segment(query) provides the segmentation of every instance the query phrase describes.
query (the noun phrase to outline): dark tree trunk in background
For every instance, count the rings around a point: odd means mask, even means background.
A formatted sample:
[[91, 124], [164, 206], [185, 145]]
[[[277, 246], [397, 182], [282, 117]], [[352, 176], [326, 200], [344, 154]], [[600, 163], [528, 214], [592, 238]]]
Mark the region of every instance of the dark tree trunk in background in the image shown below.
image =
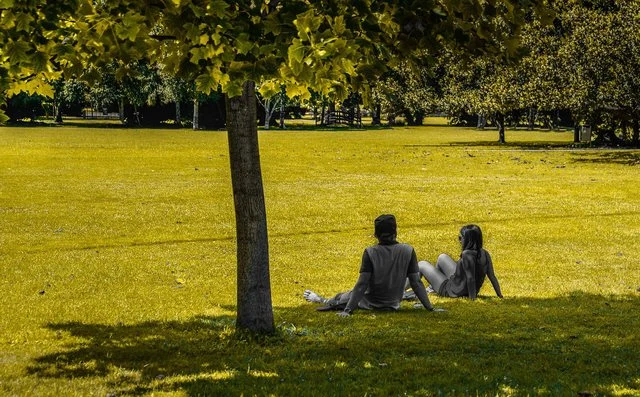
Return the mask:
[[372, 125], [380, 125], [381, 123], [381, 106], [380, 104], [376, 104], [373, 112], [372, 119]]
[[573, 142], [575, 143], [579, 143], [580, 141], [580, 126], [578, 122], [577, 121], [574, 125], [574, 137]]
[[180, 127], [181, 121], [181, 116], [180, 101], [176, 101], [175, 103], [176, 115], [175, 120], [178, 127]]
[[483, 113], [479, 113], [477, 117], [478, 117], [477, 124], [477, 128], [483, 130], [486, 126], [486, 118], [484, 114]]
[[505, 134], [505, 129], [504, 114], [502, 113], [497, 113], [496, 116], [496, 122], [499, 134], [499, 143], [506, 143]]
[[528, 118], [528, 130], [534, 130], [535, 126], [535, 121], [536, 111], [534, 107], [530, 107], [529, 109]]
[[640, 142], [640, 127], [639, 122], [637, 118], [633, 118], [633, 130], [632, 141], [633, 145], [638, 146]]
[[257, 127], [257, 113], [254, 82], [244, 82], [242, 96], [230, 98], [226, 101], [228, 137], [236, 221], [237, 247], [237, 315], [236, 324], [237, 328], [259, 333], [271, 333], [275, 331], [271, 297], [266, 213], [259, 153]]
[[555, 131], [559, 130], [560, 126], [560, 110], [555, 110], [553, 113], [552, 127], [554, 131]]
[[119, 100], [118, 105], [119, 114], [119, 118], [121, 122], [124, 122], [125, 118], [124, 109], [124, 98], [121, 97]]
[[62, 106], [62, 104], [57, 104], [59, 105], [55, 106], [55, 122], [58, 123], [63, 123], [62, 110], [61, 112]]
[[280, 111], [279, 128], [284, 130], [285, 126], [285, 101], [286, 91], [282, 88], [280, 95]]

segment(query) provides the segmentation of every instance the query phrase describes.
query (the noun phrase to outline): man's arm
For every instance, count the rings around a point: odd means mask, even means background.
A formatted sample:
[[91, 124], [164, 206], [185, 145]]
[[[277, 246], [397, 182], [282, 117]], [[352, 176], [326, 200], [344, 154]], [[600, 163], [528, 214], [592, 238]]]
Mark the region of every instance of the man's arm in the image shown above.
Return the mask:
[[344, 316], [348, 316], [357, 308], [359, 303], [363, 297], [368, 287], [371, 276], [371, 272], [361, 272], [359, 277], [354, 287], [350, 298], [344, 310], [337, 315]]
[[412, 273], [408, 275], [409, 282], [412, 289], [422, 304], [427, 310], [431, 311], [435, 310], [428, 298], [428, 295], [424, 286], [420, 279], [420, 273]]

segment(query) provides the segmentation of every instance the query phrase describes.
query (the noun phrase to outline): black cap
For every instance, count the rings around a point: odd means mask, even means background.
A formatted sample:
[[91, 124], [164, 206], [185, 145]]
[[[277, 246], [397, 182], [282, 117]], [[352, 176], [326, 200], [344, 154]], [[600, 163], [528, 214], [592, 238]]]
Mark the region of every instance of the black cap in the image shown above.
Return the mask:
[[397, 227], [396, 220], [395, 216], [390, 214], [383, 214], [376, 218], [374, 222], [375, 228], [375, 234], [379, 239], [384, 238], [388, 238], [396, 235], [397, 231]]

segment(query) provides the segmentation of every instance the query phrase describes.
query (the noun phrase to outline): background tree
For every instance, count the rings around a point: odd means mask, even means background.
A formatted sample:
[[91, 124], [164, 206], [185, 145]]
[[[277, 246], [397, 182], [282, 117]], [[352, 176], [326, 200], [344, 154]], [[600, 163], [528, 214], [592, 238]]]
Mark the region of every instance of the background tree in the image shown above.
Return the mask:
[[182, 119], [181, 104], [194, 97], [195, 93], [195, 89], [194, 84], [181, 77], [178, 77], [168, 73], [163, 70], [159, 70], [160, 84], [159, 86], [160, 96], [163, 103], [175, 103], [175, 122], [178, 127], [182, 125]]
[[[399, 116], [403, 116], [408, 125], [421, 125], [425, 116], [429, 113], [437, 110], [440, 104], [439, 98], [440, 94], [439, 78], [436, 74], [437, 70], [434, 65], [413, 65], [406, 61], [401, 61], [398, 65], [386, 73], [382, 79], [375, 86], [377, 102], [381, 107], [381, 112], [387, 115], [387, 119], [392, 120]], [[430, 56], [424, 56], [427, 61], [434, 61]]]

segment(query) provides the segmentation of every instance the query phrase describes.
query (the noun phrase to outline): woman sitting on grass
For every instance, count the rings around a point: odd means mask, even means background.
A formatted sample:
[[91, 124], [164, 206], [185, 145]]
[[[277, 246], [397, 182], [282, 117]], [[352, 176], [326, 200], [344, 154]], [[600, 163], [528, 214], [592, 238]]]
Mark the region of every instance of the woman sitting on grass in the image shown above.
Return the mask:
[[461, 228], [459, 238], [462, 248], [460, 258], [457, 262], [444, 253], [439, 256], [435, 267], [427, 261], [420, 261], [418, 264], [421, 275], [425, 277], [430, 284], [430, 288], [441, 296], [448, 297], [468, 297], [475, 301], [487, 275], [498, 297], [503, 298], [498, 281], [495, 275], [491, 258], [488, 252], [482, 248], [483, 242], [481, 229], [476, 225], [466, 225]]

